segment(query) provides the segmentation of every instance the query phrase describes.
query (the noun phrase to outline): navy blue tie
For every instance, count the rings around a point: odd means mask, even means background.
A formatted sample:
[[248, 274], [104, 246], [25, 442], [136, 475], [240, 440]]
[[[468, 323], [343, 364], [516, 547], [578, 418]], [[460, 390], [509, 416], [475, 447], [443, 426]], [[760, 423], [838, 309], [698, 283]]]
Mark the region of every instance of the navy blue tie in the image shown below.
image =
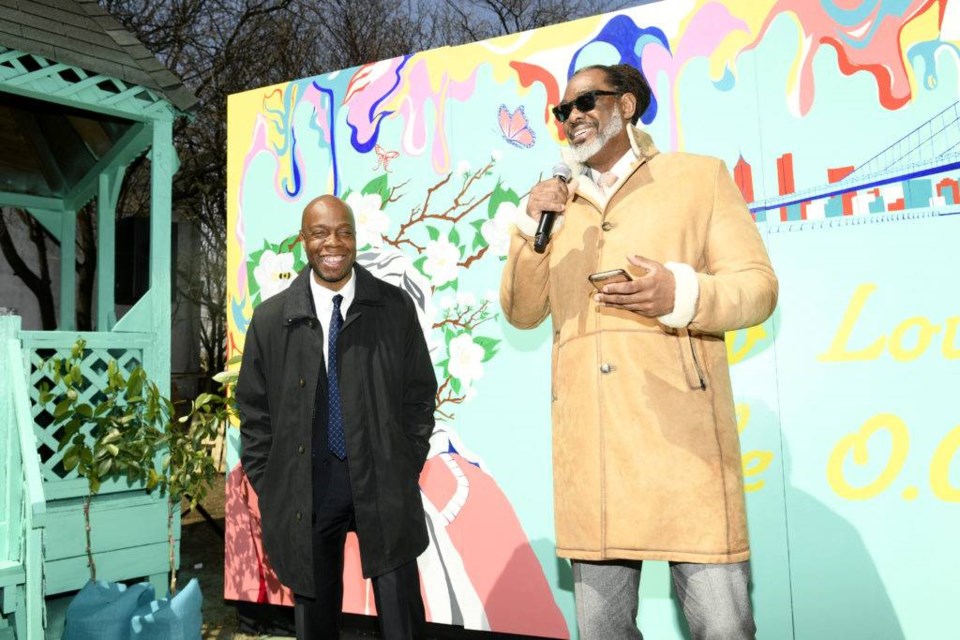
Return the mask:
[[328, 339], [328, 365], [327, 369], [328, 389], [328, 446], [331, 452], [341, 460], [346, 459], [346, 449], [344, 431], [344, 420], [339, 385], [337, 361], [337, 341], [343, 322], [340, 310], [340, 305], [344, 297], [338, 294], [333, 297], [333, 310], [330, 323]]

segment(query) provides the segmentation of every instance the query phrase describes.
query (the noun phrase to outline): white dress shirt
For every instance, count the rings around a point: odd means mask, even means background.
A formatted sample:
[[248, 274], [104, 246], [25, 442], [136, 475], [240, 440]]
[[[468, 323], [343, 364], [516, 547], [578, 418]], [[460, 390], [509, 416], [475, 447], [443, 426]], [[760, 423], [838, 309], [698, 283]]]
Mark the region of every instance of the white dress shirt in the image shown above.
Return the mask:
[[348, 310], [355, 296], [356, 288], [356, 279], [351, 269], [350, 280], [338, 291], [334, 291], [319, 284], [316, 274], [312, 272], [310, 278], [311, 290], [317, 317], [321, 325], [323, 333], [323, 348], [324, 368], [328, 368], [329, 336], [330, 323], [332, 315], [334, 296], [339, 294], [343, 296], [340, 306], [341, 317], [345, 318]]

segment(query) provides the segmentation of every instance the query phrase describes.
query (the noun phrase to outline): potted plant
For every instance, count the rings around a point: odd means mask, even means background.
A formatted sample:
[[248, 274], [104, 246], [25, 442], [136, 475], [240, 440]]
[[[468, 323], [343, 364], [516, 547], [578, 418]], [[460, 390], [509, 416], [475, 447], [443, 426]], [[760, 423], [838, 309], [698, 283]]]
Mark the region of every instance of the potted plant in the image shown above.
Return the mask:
[[[231, 400], [224, 395], [202, 392], [191, 404], [190, 410], [176, 421], [171, 421], [158, 443], [165, 452], [159, 477], [153, 472], [148, 472], [147, 489], [151, 490], [158, 485], [167, 496], [170, 587], [171, 594], [176, 593], [177, 573], [174, 552], [174, 524], [175, 514], [184, 500], [188, 501], [187, 511], [194, 510], [206, 495], [214, 479], [219, 472], [216, 460], [210, 455], [208, 443], [218, 438], [234, 413]], [[213, 378], [222, 384], [231, 379], [231, 372], [223, 372]]]
[[67, 473], [74, 470], [87, 481], [88, 488], [83, 507], [86, 541], [86, 550], [91, 580], [96, 580], [96, 567], [91, 545], [90, 504], [105, 480], [125, 478], [130, 486], [147, 485], [155, 472], [155, 461], [157, 448], [170, 421], [173, 406], [148, 379], [142, 367], [138, 365], [126, 376], [114, 360], [108, 363], [105, 388], [96, 396], [100, 400], [94, 403], [83, 398], [82, 393], [89, 384], [84, 378], [81, 366], [86, 342], [80, 338], [72, 347], [70, 357], [49, 360], [55, 385], [52, 391], [44, 384], [40, 391], [40, 403], [46, 405], [54, 401], [53, 424], [60, 427], [59, 450], [64, 452], [62, 464]]
[[[96, 403], [82, 399], [88, 385], [81, 368], [86, 343], [81, 338], [73, 345], [69, 357], [53, 359], [46, 364], [52, 369], [54, 389], [41, 388], [40, 401], [44, 404], [55, 402], [53, 423], [61, 427], [59, 450], [64, 452], [63, 465], [67, 471], [75, 470], [89, 485], [83, 508], [88, 563], [91, 580], [69, 606], [65, 639], [109, 638], [113, 627], [123, 637], [142, 635], [164, 637], [199, 635], [201, 595], [195, 579], [178, 595], [174, 526], [176, 513], [185, 497], [191, 510], [202, 500], [218, 470], [206, 443], [215, 438], [232, 413], [230, 401], [216, 394], [203, 394], [193, 401], [187, 414], [175, 421], [173, 404], [148, 377], [140, 364], [126, 374], [113, 360], [108, 364], [105, 387], [96, 396]], [[145, 582], [128, 590], [124, 585], [98, 582], [91, 542], [90, 503], [107, 479], [125, 479], [131, 487], [141, 486], [148, 491], [160, 490], [167, 498], [167, 534], [169, 565], [169, 599], [156, 600], [153, 587]], [[114, 627], [105, 624], [104, 609]]]

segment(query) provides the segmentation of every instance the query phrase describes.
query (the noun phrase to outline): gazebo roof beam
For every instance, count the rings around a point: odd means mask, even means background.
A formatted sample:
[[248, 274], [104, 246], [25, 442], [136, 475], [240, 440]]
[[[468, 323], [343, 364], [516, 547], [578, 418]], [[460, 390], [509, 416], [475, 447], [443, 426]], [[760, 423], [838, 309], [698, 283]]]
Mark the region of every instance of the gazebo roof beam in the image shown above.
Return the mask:
[[131, 127], [111, 148], [64, 197], [65, 208], [75, 210], [86, 203], [97, 195], [99, 175], [112, 166], [126, 166], [145, 151], [152, 141], [152, 134], [149, 126], [141, 122]]
[[0, 206], [6, 206], [27, 209], [38, 209], [61, 212], [65, 210], [63, 202], [59, 198], [36, 196], [27, 194], [5, 191], [0, 191]]

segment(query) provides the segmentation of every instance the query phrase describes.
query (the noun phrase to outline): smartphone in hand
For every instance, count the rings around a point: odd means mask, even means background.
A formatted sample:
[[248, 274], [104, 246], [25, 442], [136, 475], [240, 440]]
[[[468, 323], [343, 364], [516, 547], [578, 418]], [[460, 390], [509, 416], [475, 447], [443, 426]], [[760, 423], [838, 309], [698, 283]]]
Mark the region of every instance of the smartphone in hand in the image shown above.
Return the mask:
[[588, 279], [591, 283], [598, 291], [602, 291], [602, 287], [607, 284], [621, 282], [626, 282], [632, 280], [631, 276], [623, 269], [612, 270], [589, 274]]

